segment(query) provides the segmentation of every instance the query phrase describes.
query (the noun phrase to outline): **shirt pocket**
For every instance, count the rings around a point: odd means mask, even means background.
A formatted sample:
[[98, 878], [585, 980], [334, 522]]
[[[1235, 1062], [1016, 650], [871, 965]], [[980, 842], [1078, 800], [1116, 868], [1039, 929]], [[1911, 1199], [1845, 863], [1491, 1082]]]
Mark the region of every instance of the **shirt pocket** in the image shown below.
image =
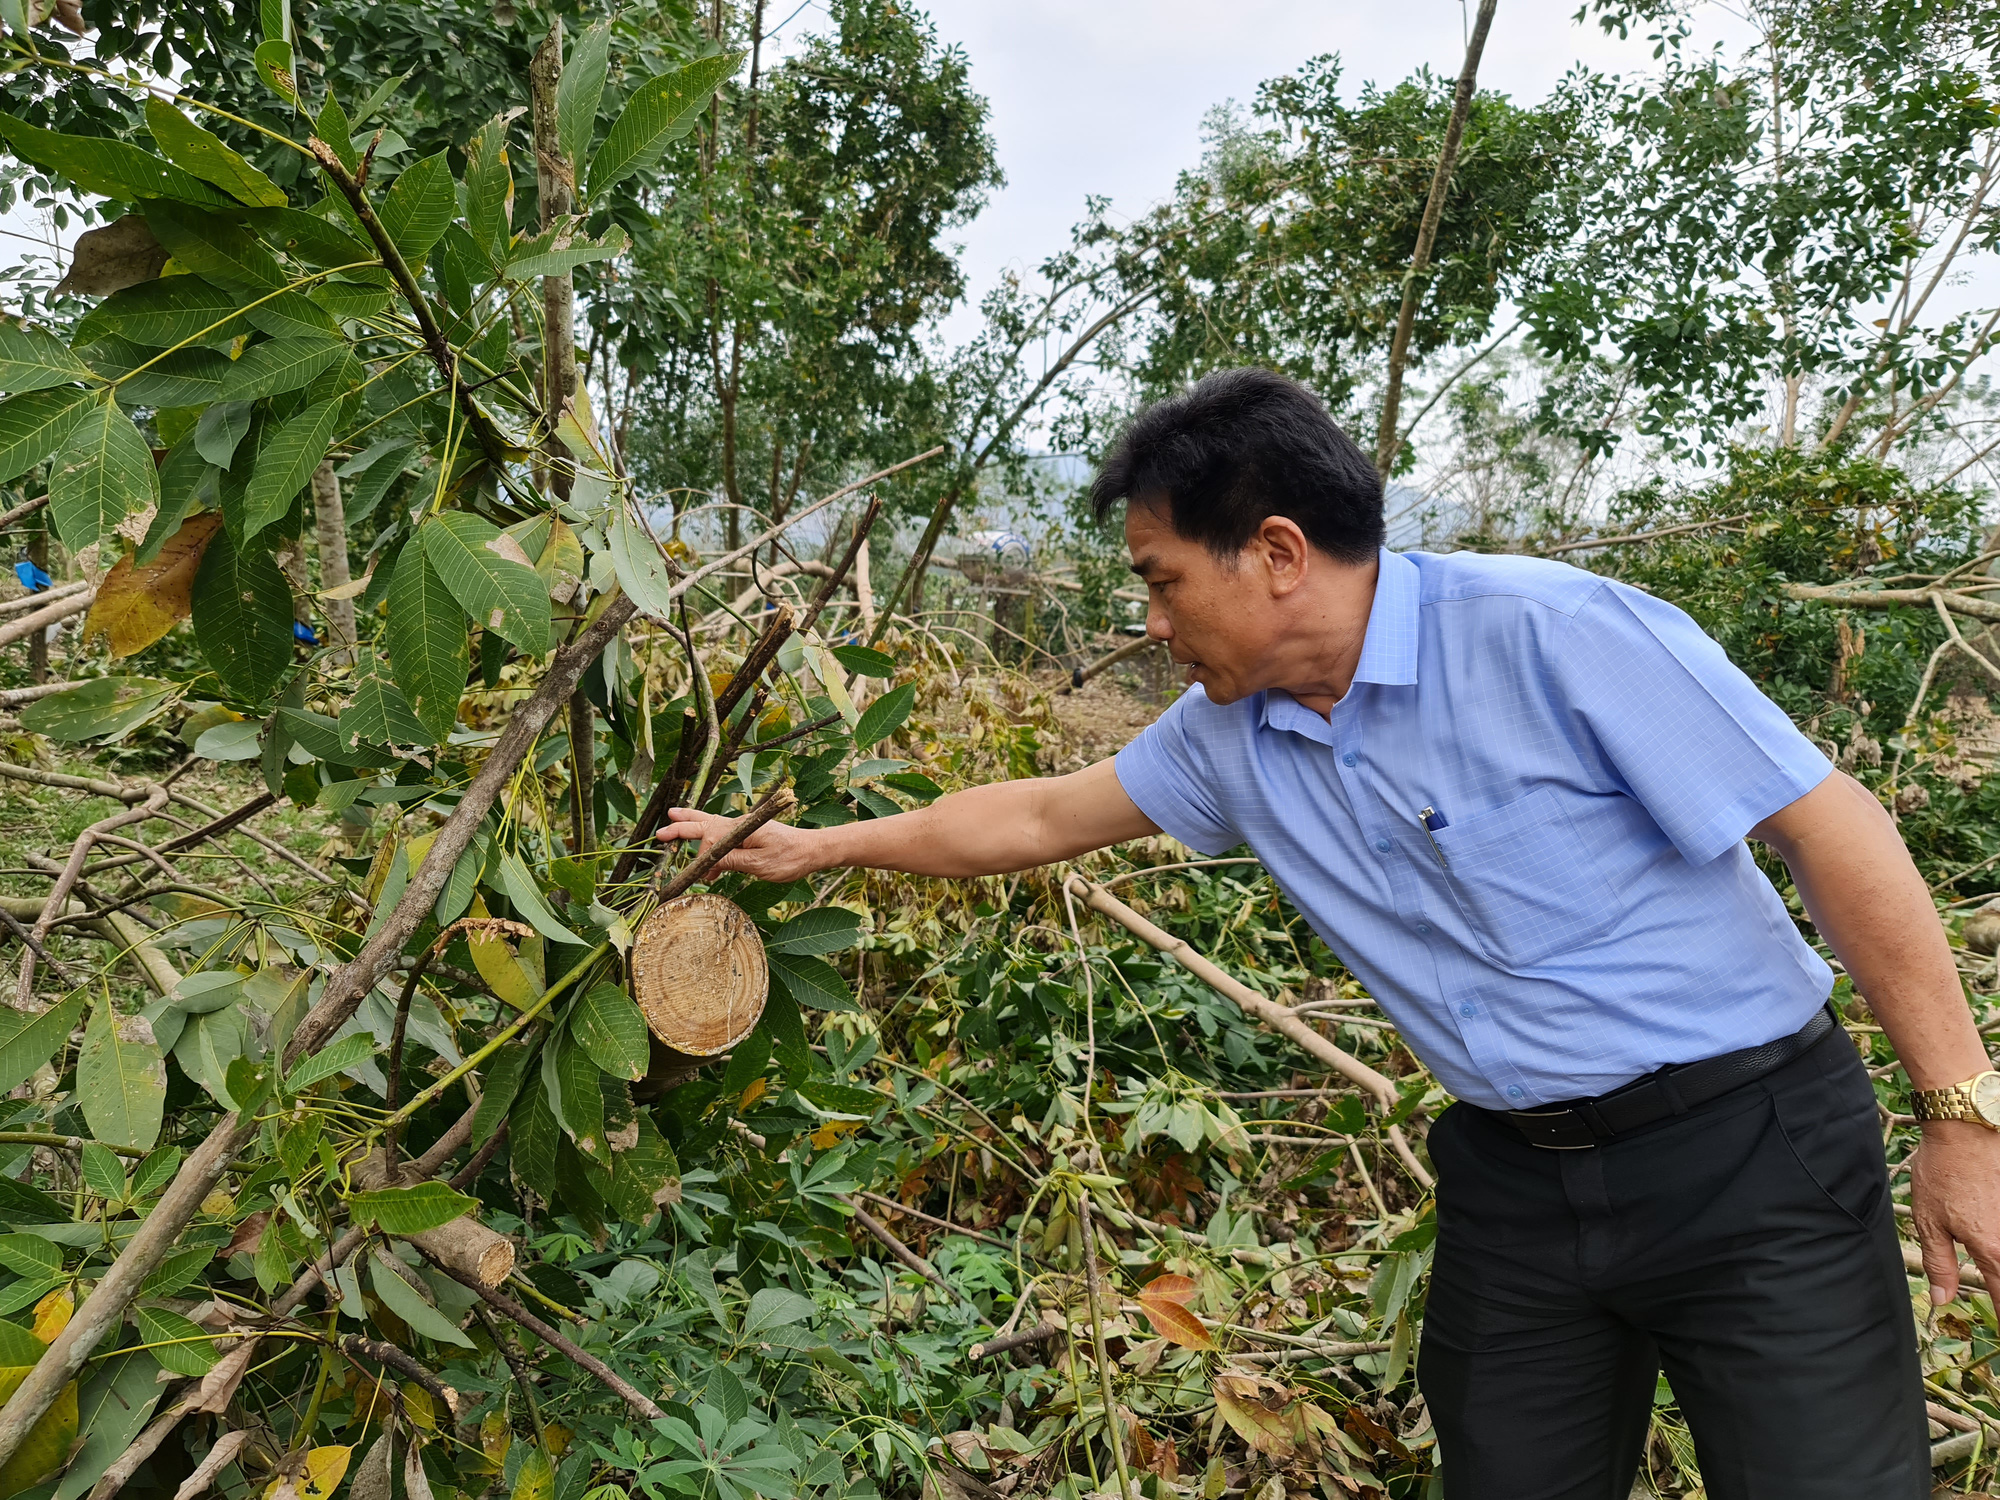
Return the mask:
[[1585, 946], [1604, 935], [1621, 911], [1599, 852], [1580, 835], [1558, 789], [1546, 784], [1512, 802], [1435, 831], [1434, 836], [1448, 863], [1445, 875], [1465, 919], [1489, 957], [1509, 970], [1527, 968], [1565, 951]]

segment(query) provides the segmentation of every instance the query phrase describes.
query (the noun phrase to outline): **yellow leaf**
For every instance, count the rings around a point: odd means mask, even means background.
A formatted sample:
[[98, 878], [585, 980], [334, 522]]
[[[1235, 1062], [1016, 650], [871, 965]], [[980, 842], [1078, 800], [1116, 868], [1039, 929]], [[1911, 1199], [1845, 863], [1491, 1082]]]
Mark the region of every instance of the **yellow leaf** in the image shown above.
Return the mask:
[[306, 1455], [304, 1481], [299, 1490], [301, 1500], [323, 1500], [337, 1489], [345, 1475], [351, 1458], [352, 1448], [348, 1446], [324, 1446], [312, 1450]]
[[37, 1302], [31, 1331], [34, 1337], [45, 1345], [52, 1343], [68, 1324], [74, 1310], [74, 1295], [69, 1287], [61, 1287], [47, 1294]]
[[542, 1438], [544, 1446], [551, 1455], [560, 1456], [567, 1450], [573, 1438], [571, 1430], [559, 1423], [551, 1422], [543, 1428]]
[[[75, 1381], [67, 1385], [45, 1415], [32, 1428], [12, 1457], [0, 1469], [0, 1495], [14, 1495], [45, 1480], [65, 1461], [79, 1431], [78, 1389]], [[0, 1368], [0, 1406], [5, 1404], [29, 1372], [29, 1367]]]
[[[524, 1010], [540, 998], [541, 990], [501, 933], [491, 928], [478, 927], [465, 930], [465, 939], [476, 969], [498, 998], [518, 1010]], [[469, 915], [488, 920], [488, 914], [482, 898], [475, 897]]]
[[425, 1431], [434, 1431], [436, 1427], [435, 1405], [427, 1389], [413, 1382], [405, 1382], [401, 1388], [404, 1409], [413, 1425]]
[[1213, 1378], [1212, 1389], [1218, 1411], [1252, 1450], [1265, 1452], [1280, 1464], [1292, 1457], [1303, 1434], [1303, 1423], [1295, 1407], [1295, 1399], [1288, 1387], [1268, 1376], [1223, 1372]]
[[762, 1077], [752, 1081], [744, 1090], [738, 1102], [737, 1109], [739, 1113], [746, 1111], [763, 1097], [768, 1089], [768, 1081]]
[[808, 1138], [816, 1148], [823, 1149], [831, 1148], [839, 1143], [843, 1136], [861, 1129], [865, 1122], [857, 1120], [835, 1120], [826, 1122]]
[[106, 576], [86, 619], [85, 640], [104, 635], [108, 640], [112, 657], [127, 657], [158, 641], [191, 612], [191, 588], [207, 547], [222, 520], [220, 512], [203, 512], [185, 520], [151, 563], [139, 568], [130, 555], [121, 558]]
[[505, 1413], [496, 1408], [487, 1412], [482, 1418], [479, 1431], [481, 1449], [496, 1473], [502, 1469], [512, 1438]]

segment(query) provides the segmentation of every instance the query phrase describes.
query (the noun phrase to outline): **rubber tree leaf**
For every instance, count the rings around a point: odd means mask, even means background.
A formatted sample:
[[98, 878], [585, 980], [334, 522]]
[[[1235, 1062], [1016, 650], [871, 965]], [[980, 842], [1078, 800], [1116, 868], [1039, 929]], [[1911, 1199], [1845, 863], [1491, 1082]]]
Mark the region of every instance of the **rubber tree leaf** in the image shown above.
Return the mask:
[[91, 370], [58, 339], [43, 330], [30, 327], [13, 318], [0, 318], [0, 391], [11, 393], [31, 392], [93, 378]]
[[766, 936], [767, 951], [791, 954], [812, 955], [843, 951], [854, 946], [859, 938], [861, 919], [859, 915], [845, 908], [828, 906], [810, 909], [789, 920]]
[[149, 1351], [162, 1367], [184, 1377], [197, 1377], [204, 1374], [217, 1363], [219, 1357], [213, 1343], [204, 1331], [190, 1319], [179, 1313], [142, 1304], [134, 1310], [142, 1341], [151, 1346]]
[[93, 1009], [78, 1056], [76, 1074], [78, 1102], [94, 1136], [101, 1142], [147, 1150], [156, 1143], [162, 1123], [166, 1086], [165, 1064], [148, 1025], [134, 1017], [119, 1018], [107, 997]]
[[454, 726], [470, 663], [465, 612], [425, 556], [425, 548], [406, 545], [398, 558], [387, 592], [388, 616], [386, 635], [393, 678], [416, 717], [435, 741], [444, 741]]
[[217, 343], [243, 331], [238, 296], [191, 274], [147, 282], [117, 292], [80, 319], [71, 342], [83, 347], [108, 334], [155, 349], [200, 340]]
[[392, 1236], [407, 1237], [437, 1229], [479, 1208], [479, 1200], [455, 1191], [442, 1182], [428, 1181], [408, 1186], [358, 1192], [346, 1199], [352, 1220], [358, 1225], [373, 1224]]
[[90, 366], [99, 376], [116, 382], [117, 399], [129, 409], [135, 407], [203, 406], [218, 399], [231, 362], [221, 352], [201, 346], [190, 346], [163, 354], [123, 339], [108, 335], [86, 347]]
[[345, 340], [322, 337], [287, 337], [268, 340], [249, 347], [223, 373], [217, 398], [225, 401], [243, 402], [300, 389], [347, 356], [351, 349]]
[[313, 405], [281, 425], [260, 448], [244, 494], [243, 540], [247, 540], [284, 517], [325, 456], [346, 410], [345, 398], [335, 398]]
[[85, 996], [78, 992], [38, 1016], [15, 1011], [0, 1017], [0, 1093], [9, 1092], [34, 1074], [43, 1064], [51, 1062], [61, 1050], [82, 1014]]
[[350, 746], [339, 732], [338, 721], [323, 715], [289, 707], [279, 707], [277, 714], [281, 726], [305, 752], [314, 758], [334, 765], [384, 769], [399, 764], [393, 755], [357, 744]]
[[146, 125], [162, 155], [186, 172], [218, 188], [245, 205], [253, 207], [283, 207], [286, 203], [286, 195], [268, 176], [202, 126], [188, 119], [180, 110], [157, 96], [148, 96], [145, 109]]
[[157, 504], [159, 496], [157, 473], [150, 446], [107, 391], [74, 427], [52, 463], [49, 487], [50, 511], [60, 538], [73, 552], [91, 546], [110, 534], [127, 516]]
[[502, 888], [521, 916], [545, 938], [575, 946], [589, 947], [588, 943], [563, 925], [548, 907], [531, 873], [516, 853], [507, 850], [500, 856], [500, 873]]
[[[62, 1464], [79, 1431], [78, 1386], [74, 1380], [63, 1388], [53, 1406], [29, 1431], [21, 1446], [5, 1464], [0, 1466], [0, 1494], [15, 1495], [48, 1479]], [[0, 1404], [10, 1398], [29, 1372], [29, 1365], [0, 1367]]]
[[342, 744], [353, 750], [363, 744], [432, 746], [438, 742], [416, 717], [402, 693], [371, 656], [357, 679], [352, 699], [338, 718], [338, 731]]
[[287, 104], [298, 105], [298, 97], [292, 47], [283, 38], [270, 38], [259, 44], [253, 55], [253, 61], [259, 75], [268, 87]]
[[341, 334], [339, 323], [330, 311], [298, 291], [288, 291], [245, 309], [244, 317], [252, 326], [273, 337], [307, 337], [338, 338]]
[[14, 396], [0, 402], [0, 482], [16, 478], [57, 452], [101, 396], [98, 392], [74, 387], [63, 387]]
[[553, 1198], [557, 1187], [556, 1156], [560, 1129], [551, 1110], [541, 1078], [537, 1075], [527, 1079], [509, 1115], [509, 1154], [514, 1173], [525, 1185], [545, 1198]]
[[287, 1092], [297, 1093], [319, 1082], [370, 1060], [376, 1055], [376, 1045], [373, 1034], [363, 1031], [349, 1034], [325, 1046], [315, 1053], [300, 1060], [286, 1077], [284, 1085]]
[[832, 1011], [854, 1011], [858, 1010], [844, 979], [832, 966], [815, 957], [777, 953], [770, 953], [767, 958], [773, 983], [782, 985], [791, 999], [799, 1006]]
[[910, 683], [894, 689], [873, 702], [861, 715], [854, 729], [854, 743], [857, 751], [871, 747], [897, 730], [906, 722], [914, 704], [917, 685]]
[[69, 266], [55, 290], [59, 294], [104, 296], [159, 277], [170, 256], [141, 214], [124, 214], [114, 221], [79, 235], [72, 247]]
[[471, 238], [489, 256], [504, 245], [509, 225], [509, 215], [513, 186], [511, 165], [506, 147], [507, 116], [501, 115], [489, 120], [466, 146], [466, 225]]
[[556, 106], [560, 149], [575, 171], [580, 169], [591, 142], [606, 75], [611, 25], [607, 18], [588, 27], [576, 41], [563, 68], [558, 87]]
[[87, 193], [126, 202], [166, 198], [210, 208], [232, 208], [232, 200], [182, 169], [128, 142], [106, 137], [64, 135], [28, 124], [12, 115], [0, 111], [0, 136], [19, 157], [52, 172]]
[[83, 638], [87, 641], [101, 634], [107, 639], [113, 658], [127, 657], [158, 641], [191, 612], [193, 585], [208, 546], [223, 523], [219, 512], [201, 512], [182, 523], [149, 563], [140, 566], [133, 556], [122, 556], [105, 577], [86, 618]]
[[202, 412], [191, 440], [196, 453], [208, 463], [222, 469], [233, 467], [236, 452], [252, 426], [255, 415], [252, 403], [218, 401]]
[[630, 515], [629, 507], [620, 505], [613, 514], [609, 530], [609, 549], [614, 571], [620, 586], [641, 612], [657, 620], [670, 620], [672, 616], [672, 577], [668, 564], [659, 549]]
[[456, 210], [456, 190], [444, 152], [440, 151], [411, 165], [400, 174], [381, 202], [379, 217], [390, 238], [412, 268], [419, 267], [450, 224]]
[[241, 1012], [234, 1005], [191, 1018], [175, 1045], [174, 1056], [184, 1072], [227, 1109], [235, 1109], [239, 1105], [228, 1087], [228, 1065], [245, 1054], [249, 1044], [248, 1032]]
[[288, 279], [274, 256], [252, 232], [229, 220], [176, 203], [160, 202], [146, 205], [147, 224], [181, 267], [220, 285], [264, 293], [285, 286]]
[[370, 1262], [371, 1284], [379, 1300], [407, 1324], [412, 1332], [434, 1341], [472, 1348], [472, 1341], [424, 1299], [414, 1286], [377, 1259]]
[[524, 1080], [532, 1053], [528, 1044], [510, 1043], [497, 1051], [483, 1069], [482, 1093], [474, 1115], [470, 1143], [476, 1148], [484, 1144], [507, 1118]]
[[740, 66], [744, 53], [736, 52], [705, 57], [672, 72], [654, 76], [635, 89], [589, 165], [587, 197], [594, 199], [617, 183], [656, 164], [668, 145], [691, 131], [717, 88]]
[[645, 1076], [650, 1056], [650, 1036], [646, 1021], [635, 1002], [621, 989], [607, 983], [594, 986], [578, 1003], [569, 1020], [571, 1035], [595, 1065], [608, 1074], [633, 1082]]
[[260, 548], [241, 549], [225, 529], [212, 536], [194, 583], [191, 613], [196, 641], [211, 668], [231, 692], [251, 702], [262, 702], [275, 688], [292, 658], [292, 598], [287, 581], [269, 553]]
[[28, 705], [21, 713], [22, 727], [62, 742], [73, 742], [126, 733], [156, 716], [172, 702], [178, 691], [174, 683], [152, 678], [122, 676], [102, 678]]
[[466, 512], [450, 512], [433, 517], [417, 530], [425, 557], [468, 615], [526, 652], [541, 654], [550, 646], [550, 611], [547, 590], [517, 541], [482, 518]]
[[680, 1200], [680, 1167], [672, 1149], [661, 1134], [648, 1110], [637, 1114], [637, 1137], [631, 1146], [621, 1149], [614, 1138], [612, 1181], [609, 1201], [626, 1220], [642, 1224], [657, 1210]]
[[544, 1048], [541, 1059], [541, 1078], [552, 1112], [583, 1155], [609, 1166], [610, 1156], [605, 1136], [604, 1103], [599, 1068], [569, 1035], [557, 1035]]
[[524, 281], [550, 275], [562, 275], [582, 265], [621, 255], [630, 245], [622, 229], [614, 224], [599, 241], [582, 240], [565, 245], [555, 245], [558, 230], [548, 231], [520, 245], [515, 256], [506, 264], [505, 273], [509, 280]]

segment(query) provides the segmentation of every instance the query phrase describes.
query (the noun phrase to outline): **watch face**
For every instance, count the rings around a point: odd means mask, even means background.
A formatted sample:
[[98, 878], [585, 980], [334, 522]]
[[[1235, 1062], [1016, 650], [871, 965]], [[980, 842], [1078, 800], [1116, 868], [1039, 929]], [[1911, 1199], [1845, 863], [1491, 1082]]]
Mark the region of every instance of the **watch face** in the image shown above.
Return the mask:
[[1992, 1126], [2000, 1127], [2000, 1072], [1990, 1071], [1977, 1076], [1971, 1083], [1973, 1105], [1982, 1119]]

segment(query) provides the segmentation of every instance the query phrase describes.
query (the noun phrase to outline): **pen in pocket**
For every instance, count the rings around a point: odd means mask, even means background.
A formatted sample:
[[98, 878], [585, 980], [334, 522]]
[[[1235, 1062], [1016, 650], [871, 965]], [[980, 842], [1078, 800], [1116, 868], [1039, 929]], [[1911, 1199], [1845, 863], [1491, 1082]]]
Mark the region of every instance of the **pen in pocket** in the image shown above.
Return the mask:
[[1434, 830], [1442, 829], [1449, 826], [1448, 820], [1433, 807], [1427, 806], [1418, 812], [1418, 821], [1426, 836], [1441, 867], [1449, 869], [1448, 862], [1434, 835]]

